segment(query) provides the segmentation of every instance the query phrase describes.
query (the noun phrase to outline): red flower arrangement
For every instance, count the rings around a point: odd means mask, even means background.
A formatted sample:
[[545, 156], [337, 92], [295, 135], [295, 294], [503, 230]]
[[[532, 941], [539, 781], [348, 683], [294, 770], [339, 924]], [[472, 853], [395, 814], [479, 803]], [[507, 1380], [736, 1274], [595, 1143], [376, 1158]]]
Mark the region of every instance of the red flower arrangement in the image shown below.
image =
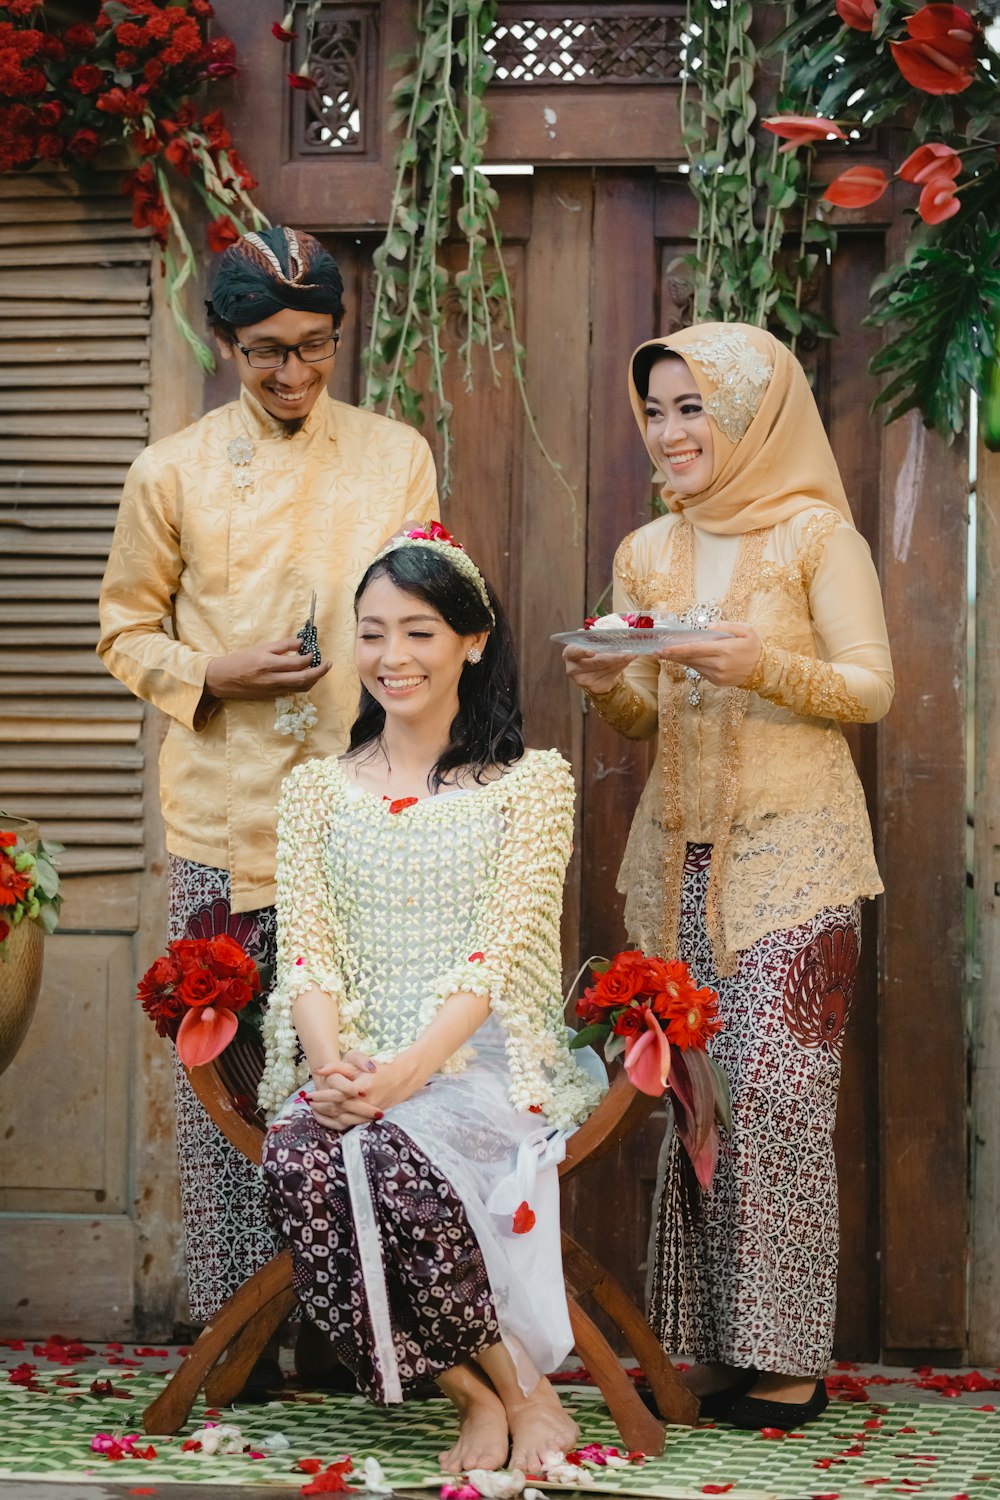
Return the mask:
[[710, 1187], [718, 1153], [718, 1125], [730, 1127], [729, 1081], [705, 1049], [709, 1040], [723, 1028], [717, 1015], [718, 995], [713, 989], [696, 987], [688, 965], [680, 960], [665, 961], [633, 950], [619, 953], [609, 962], [592, 965], [595, 983], [585, 990], [575, 1009], [584, 1024], [570, 1043], [571, 1047], [601, 1046], [608, 1062], [622, 1054], [626, 1072], [636, 1088], [657, 1098], [667, 1092], [671, 1096], [678, 1135], [686, 1149], [702, 1187]]
[[88, 165], [104, 151], [123, 147], [138, 163], [122, 177], [122, 189], [132, 200], [134, 226], [147, 229], [166, 252], [164, 263], [171, 303], [179, 327], [206, 369], [214, 368], [211, 353], [185, 320], [172, 290], [196, 269], [193, 251], [171, 196], [171, 175], [189, 178], [214, 217], [209, 229], [209, 246], [221, 249], [245, 229], [266, 223], [249, 196], [257, 183], [235, 150], [219, 109], [201, 115], [192, 98], [207, 85], [237, 73], [234, 44], [226, 37], [207, 37], [207, 24], [213, 13], [208, 0], [102, 0], [93, 24], [76, 23], [60, 30], [56, 18], [45, 15], [44, 0], [20, 0], [0, 10], [0, 172], [28, 168], [40, 160], [72, 171]]
[[174, 1039], [182, 1062], [189, 1068], [211, 1061], [223, 1051], [237, 1032], [239, 1015], [262, 989], [256, 964], [239, 942], [223, 932], [207, 939], [180, 939], [169, 944], [167, 953], [157, 958], [140, 980], [136, 997], [154, 1024], [159, 1035]]
[[0, 962], [6, 962], [6, 943], [12, 929], [25, 920], [36, 920], [47, 936], [55, 930], [62, 899], [59, 889], [59, 879], [53, 861], [63, 848], [61, 844], [39, 840], [35, 853], [28, 851], [21, 837], [14, 831], [0, 829]]

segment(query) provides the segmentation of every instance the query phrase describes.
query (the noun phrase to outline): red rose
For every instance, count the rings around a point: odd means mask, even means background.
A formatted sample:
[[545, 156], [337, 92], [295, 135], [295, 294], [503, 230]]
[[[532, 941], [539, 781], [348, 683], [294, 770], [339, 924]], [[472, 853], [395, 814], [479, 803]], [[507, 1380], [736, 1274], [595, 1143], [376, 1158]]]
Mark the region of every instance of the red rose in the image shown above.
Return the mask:
[[96, 132], [91, 129], [84, 127], [77, 130], [69, 140], [68, 148], [71, 153], [82, 159], [90, 159], [95, 155], [100, 145], [100, 140]]
[[186, 972], [181, 981], [178, 992], [185, 1005], [195, 1009], [217, 1003], [219, 998], [219, 982], [208, 968], [198, 968]]
[[14, 847], [17, 841], [17, 834], [10, 831], [0, 831], [0, 849]]
[[144, 113], [145, 105], [142, 95], [138, 90], [124, 90], [117, 86], [97, 98], [95, 107], [109, 114], [129, 118], [138, 118]]
[[254, 995], [250, 983], [244, 977], [231, 977], [220, 980], [218, 984], [218, 992], [215, 1004], [235, 1012], [245, 1007]]
[[103, 75], [100, 69], [89, 63], [83, 63], [74, 68], [68, 79], [70, 87], [82, 94], [87, 95], [93, 94], [103, 84]]
[[64, 35], [64, 40], [69, 47], [80, 50], [88, 50], [94, 46], [96, 41], [96, 35], [90, 26], [83, 23], [76, 23], [68, 28]]
[[63, 155], [65, 142], [59, 135], [46, 133], [41, 135], [37, 140], [35, 150], [39, 158], [49, 160], [57, 159]]
[[10, 924], [4, 919], [0, 917], [0, 944], [5, 942], [11, 930]]
[[612, 1028], [615, 1034], [626, 1037], [639, 1034], [645, 1027], [644, 1009], [641, 1005], [631, 1004], [617, 1017]]
[[256, 975], [256, 967], [253, 961], [247, 954], [241, 944], [224, 932], [211, 937], [205, 946], [205, 959], [221, 977], [239, 977], [246, 980]]
[[47, 128], [57, 125], [61, 120], [63, 113], [63, 107], [60, 101], [51, 101], [40, 105], [37, 112], [37, 119], [40, 126]]

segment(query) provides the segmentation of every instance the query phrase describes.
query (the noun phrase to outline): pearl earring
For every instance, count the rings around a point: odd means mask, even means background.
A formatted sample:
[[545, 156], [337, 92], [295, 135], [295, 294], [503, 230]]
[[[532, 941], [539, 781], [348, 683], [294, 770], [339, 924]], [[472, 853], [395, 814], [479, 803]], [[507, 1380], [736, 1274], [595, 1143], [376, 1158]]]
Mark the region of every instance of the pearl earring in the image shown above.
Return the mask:
[[466, 660], [470, 664], [474, 665], [479, 663], [482, 659], [482, 652], [479, 648], [473, 647], [468, 651]]

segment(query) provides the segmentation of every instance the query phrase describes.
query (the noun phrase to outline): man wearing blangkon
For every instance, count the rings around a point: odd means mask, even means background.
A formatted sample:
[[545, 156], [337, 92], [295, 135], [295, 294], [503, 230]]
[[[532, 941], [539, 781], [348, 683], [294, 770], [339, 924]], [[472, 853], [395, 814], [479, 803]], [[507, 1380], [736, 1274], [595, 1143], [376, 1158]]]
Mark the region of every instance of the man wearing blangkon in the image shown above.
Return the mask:
[[[161, 800], [169, 858], [169, 938], [229, 932], [258, 957], [273, 958], [276, 803], [282, 778], [299, 760], [342, 752], [358, 704], [352, 601], [353, 588], [378, 548], [408, 520], [418, 524], [438, 515], [434, 464], [426, 440], [404, 425], [332, 400], [327, 393], [344, 312], [341, 274], [329, 253], [309, 234], [279, 227], [244, 236], [221, 256], [208, 309], [221, 354], [240, 374], [241, 396], [139, 454], [126, 481], [102, 593], [100, 654], [109, 671], [171, 718], [160, 761]], [[191, 1318], [202, 1323], [276, 1248], [263, 1216], [258, 1174], [214, 1129], [178, 1068], [178, 1145], [186, 1228]], [[319, 662], [299, 648], [314, 593]]]

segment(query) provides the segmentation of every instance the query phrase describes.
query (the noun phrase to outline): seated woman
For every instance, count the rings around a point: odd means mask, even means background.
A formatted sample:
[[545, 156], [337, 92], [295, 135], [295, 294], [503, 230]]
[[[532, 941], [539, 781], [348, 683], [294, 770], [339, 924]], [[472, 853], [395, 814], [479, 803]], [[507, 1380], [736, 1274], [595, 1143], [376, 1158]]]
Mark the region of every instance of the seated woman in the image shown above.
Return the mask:
[[560, 898], [572, 837], [574, 788], [569, 768], [557, 751], [524, 751], [510, 628], [495, 597], [468, 555], [437, 528], [398, 538], [368, 567], [355, 596], [361, 705], [346, 756], [303, 763], [283, 783], [278, 832], [278, 975], [267, 1018], [262, 1105], [279, 1111], [265, 1141], [263, 1166], [272, 1213], [293, 1250], [296, 1289], [304, 1308], [372, 1401], [390, 1404], [432, 1377], [459, 1410], [461, 1434], [440, 1462], [448, 1472], [504, 1465], [536, 1472], [545, 1453], [570, 1449], [578, 1433], [546, 1379], [572, 1346], [561, 1266], [557, 1171], [567, 1129], [589, 1112], [601, 1092], [568, 1051], [560, 991]]

